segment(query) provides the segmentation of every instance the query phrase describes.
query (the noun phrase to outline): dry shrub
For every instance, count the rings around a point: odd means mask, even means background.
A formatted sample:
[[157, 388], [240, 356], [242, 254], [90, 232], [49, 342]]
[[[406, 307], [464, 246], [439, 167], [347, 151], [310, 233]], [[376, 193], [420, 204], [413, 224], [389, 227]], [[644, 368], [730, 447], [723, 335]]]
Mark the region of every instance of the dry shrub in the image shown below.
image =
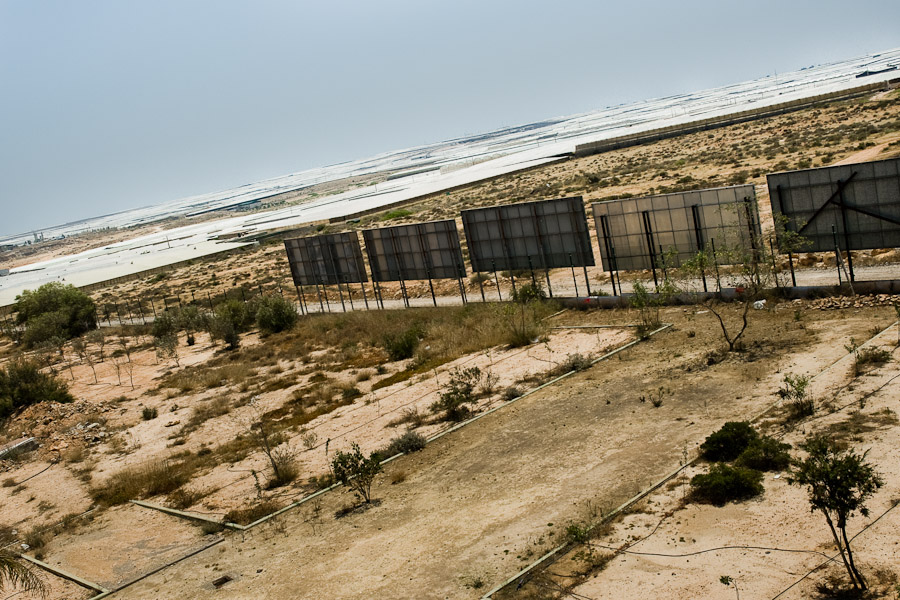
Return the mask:
[[281, 508], [281, 504], [275, 500], [266, 500], [256, 504], [245, 508], [233, 509], [227, 512], [224, 517], [223, 521], [243, 525], [247, 525], [256, 521], [275, 512]]
[[202, 404], [195, 407], [190, 418], [181, 430], [181, 434], [185, 436], [198, 429], [207, 421], [214, 418], [228, 414], [231, 410], [232, 405], [231, 400], [227, 397], [220, 397], [210, 402]]
[[189, 478], [189, 472], [183, 465], [172, 461], [163, 460], [149, 463], [141, 467], [128, 468], [113, 475], [102, 485], [90, 491], [94, 501], [106, 506], [112, 506], [124, 503], [136, 498], [145, 498], [163, 494], [170, 494], [186, 483]]

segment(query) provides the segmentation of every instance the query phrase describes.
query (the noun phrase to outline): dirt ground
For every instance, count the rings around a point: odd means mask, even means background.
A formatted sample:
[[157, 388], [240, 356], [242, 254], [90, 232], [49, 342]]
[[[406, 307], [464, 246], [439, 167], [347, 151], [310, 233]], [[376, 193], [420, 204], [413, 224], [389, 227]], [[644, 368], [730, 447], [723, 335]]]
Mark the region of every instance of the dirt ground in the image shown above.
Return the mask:
[[[568, 380], [564, 386], [547, 388], [431, 444], [423, 451], [394, 461], [373, 490], [379, 504], [335, 519], [333, 514], [351, 501], [348, 492], [324, 495], [321, 502], [289, 513], [247, 539], [235, 535], [208, 554], [202, 553], [120, 592], [120, 597], [245, 597], [261, 594], [268, 598], [319, 597], [365, 598], [374, 596], [475, 598], [556, 543], [565, 524], [583, 520], [586, 512], [610, 509], [679, 464], [684, 449], [692, 453], [705, 436], [725, 421], [746, 418], [772, 405], [784, 371], [817, 372], [847, 354], [842, 345], [869, 332], [874, 324], [887, 325], [891, 316], [884, 308], [843, 313], [819, 312], [800, 322], [794, 320], [795, 304], [761, 315], [749, 352], [707, 367], [705, 355], [717, 336], [708, 316], [694, 314], [694, 309], [671, 309], [663, 317], [676, 323], [676, 328]], [[661, 385], [673, 391], [658, 409], [639, 399]], [[234, 579], [215, 592], [209, 583], [222, 572]], [[622, 318], [620, 313], [590, 313], [593, 318]], [[404, 483], [388, 483], [398, 470], [405, 473]]]
[[[735, 592], [719, 582], [720, 575], [735, 577], [742, 595], [753, 598], [800, 598], [817, 597], [818, 586], [829, 583], [829, 577], [846, 578], [839, 559], [820, 571], [809, 572], [837, 553], [822, 515], [809, 512], [805, 490], [788, 484], [783, 473], [766, 473], [764, 497], [719, 508], [700, 504], [681, 504], [685, 486], [676, 484], [655, 494], [631, 514], [617, 523], [613, 530], [595, 540], [605, 550], [626, 547], [628, 552], [616, 556], [605, 569], [571, 591], [580, 598], [732, 598]], [[845, 435], [858, 451], [863, 451], [888, 483], [869, 501], [870, 517], [856, 516], [849, 521], [849, 535], [860, 535], [852, 541], [856, 560], [873, 589], [873, 597], [895, 597], [899, 554], [895, 532], [900, 524], [900, 511], [894, 510], [900, 498], [897, 485], [900, 463], [896, 450], [900, 437], [897, 425], [897, 383], [900, 367], [895, 361], [848, 383], [852, 359], [849, 355], [818, 372], [811, 364], [809, 374], [815, 374], [811, 395], [822, 404], [818, 415], [785, 432], [782, 440], [795, 446], [811, 434], [829, 431]], [[897, 356], [895, 327], [877, 337], [875, 344]], [[706, 468], [699, 464], [685, 473], [685, 479]]]

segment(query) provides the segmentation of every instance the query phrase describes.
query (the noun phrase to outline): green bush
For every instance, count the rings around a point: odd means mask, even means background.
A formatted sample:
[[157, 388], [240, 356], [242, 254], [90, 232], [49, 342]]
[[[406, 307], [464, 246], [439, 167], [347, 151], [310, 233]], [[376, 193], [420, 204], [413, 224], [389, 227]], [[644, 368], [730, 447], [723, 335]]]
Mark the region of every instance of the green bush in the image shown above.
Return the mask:
[[350, 451], [338, 451], [331, 463], [332, 470], [335, 480], [351, 487], [359, 498], [367, 504], [371, 502], [371, 486], [375, 477], [383, 469], [377, 453], [373, 453], [368, 457], [364, 456], [358, 444], [352, 443]]
[[239, 334], [248, 330], [254, 321], [255, 315], [248, 305], [238, 300], [231, 299], [217, 305], [213, 314], [209, 315], [204, 319], [206, 328], [213, 339], [222, 339], [227, 345], [230, 350], [238, 347], [240, 341]]
[[39, 364], [26, 359], [18, 358], [8, 362], [5, 369], [0, 369], [0, 418], [4, 418], [23, 408], [42, 401], [65, 403], [73, 401], [74, 399], [63, 382], [40, 371]]
[[260, 299], [257, 305], [256, 316], [256, 323], [261, 332], [268, 334], [278, 333], [292, 328], [298, 320], [298, 315], [293, 304], [282, 297], [273, 295], [264, 297]]
[[512, 296], [513, 302], [524, 303], [528, 303], [537, 300], [545, 300], [547, 297], [546, 293], [539, 284], [525, 284], [517, 287]]
[[456, 368], [451, 372], [450, 379], [446, 388], [439, 396], [439, 400], [433, 403], [430, 408], [435, 412], [444, 412], [444, 420], [459, 421], [466, 417], [470, 411], [464, 404], [473, 403], [476, 399], [475, 391], [481, 380], [482, 372], [477, 366], [464, 369]]
[[748, 422], [726, 422], [721, 429], [707, 437], [700, 447], [702, 457], [710, 461], [731, 461], [737, 458], [748, 446], [751, 442], [759, 437], [756, 431]]
[[17, 297], [13, 307], [16, 314], [16, 322], [25, 326], [23, 341], [29, 347], [54, 337], [60, 337], [64, 339], [71, 339], [97, 327], [96, 318], [96, 309], [94, 303], [88, 295], [71, 285], [65, 285], [55, 281], [41, 286], [36, 290], [27, 290]]
[[179, 325], [177, 317], [170, 310], [165, 310], [156, 317], [152, 323], [151, 330], [153, 337], [160, 339], [175, 335], [179, 329]]
[[142, 416], [143, 420], [148, 421], [154, 419], [158, 416], [158, 408], [144, 407], [142, 411]]
[[716, 463], [711, 466], [708, 474], [698, 474], [691, 479], [692, 496], [695, 501], [721, 506], [728, 502], [749, 499], [762, 493], [764, 489], [762, 485], [762, 474], [758, 471], [741, 467], [733, 467], [723, 463]]
[[412, 357], [419, 343], [423, 333], [419, 326], [414, 326], [399, 334], [388, 334], [382, 337], [382, 345], [389, 355], [392, 361], [404, 360]]
[[761, 471], [781, 471], [787, 468], [791, 462], [791, 457], [789, 453], [790, 445], [768, 436], [753, 439], [736, 460], [736, 465]]
[[216, 318], [232, 325], [237, 333], [242, 333], [248, 331], [253, 323], [255, 315], [250, 306], [246, 303], [238, 300], [230, 299], [216, 306], [215, 311]]

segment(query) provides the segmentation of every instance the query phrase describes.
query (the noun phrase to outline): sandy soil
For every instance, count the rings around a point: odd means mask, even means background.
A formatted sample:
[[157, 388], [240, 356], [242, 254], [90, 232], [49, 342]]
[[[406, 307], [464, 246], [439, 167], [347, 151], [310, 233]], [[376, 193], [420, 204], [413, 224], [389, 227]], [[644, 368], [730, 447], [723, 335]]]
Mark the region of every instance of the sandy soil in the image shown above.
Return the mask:
[[[731, 598], [735, 592], [718, 582], [721, 574], [735, 577], [743, 597], [771, 598], [800, 581], [781, 598], [804, 598], [816, 596], [816, 585], [826, 583], [829, 574], [845, 578], [840, 560], [800, 582], [801, 578], [828, 558], [837, 554], [822, 515], [809, 512], [805, 490], [787, 484], [785, 475], [768, 473], [765, 480], [765, 495], [760, 499], [719, 508], [697, 504], [681, 505], [682, 485], [653, 495], [638, 511], [619, 522], [612, 532], [599, 538], [596, 544], [616, 548], [631, 543], [627, 550], [650, 554], [617, 556], [606, 569], [572, 591], [588, 598]], [[871, 430], [853, 435], [850, 443], [859, 451], [868, 451], [868, 458], [889, 483], [876, 494], [868, 504], [872, 514], [867, 518], [857, 514], [849, 523], [849, 535], [861, 534], [853, 543], [858, 564], [880, 597], [897, 577], [896, 568], [900, 558], [895, 533], [900, 523], [900, 511], [892, 511], [878, 519], [898, 502], [896, 482], [900, 476], [900, 458], [895, 451], [900, 440], [900, 429], [896, 425], [896, 379], [900, 374], [900, 365], [894, 362], [858, 379], [848, 388], [849, 356], [819, 373], [813, 385], [812, 395], [842, 408], [833, 412], [820, 408], [820, 414], [785, 435], [783, 440], [795, 446], [811, 434], [833, 427], [846, 431], [853, 415], [872, 419]], [[896, 353], [894, 328], [878, 337], [881, 346]], [[717, 548], [748, 545], [764, 547], [758, 550]], [[699, 465], [686, 475], [706, 470]], [[861, 410], [859, 398], [866, 398]]]
[[[212, 593], [208, 585], [218, 571], [235, 574], [235, 581], [216, 591], [216, 595], [239, 598], [254, 594], [272, 598], [329, 596], [351, 598], [387, 595], [406, 597], [479, 597], [478, 588], [503, 580], [554, 542], [565, 523], [581, 519], [587, 505], [609, 509], [678, 464], [683, 447], [692, 450], [708, 433], [723, 422], [753, 414], [771, 404], [784, 368], [818, 370], [844, 355], [841, 343], [872, 326], [872, 311], [821, 319], [804, 326], [794, 324], [789, 307], [768, 314], [770, 340], [752, 363], [727, 361], [706, 369], [693, 370], [716, 334], [699, 315], [685, 316], [678, 308], [665, 316], [680, 321], [678, 329], [573, 378], [563, 387], [546, 389], [442, 439], [418, 453], [392, 463], [385, 478], [375, 485], [379, 505], [335, 520], [331, 515], [349, 501], [349, 493], [324, 495], [317, 518], [314, 506], [285, 515], [283, 535], [260, 533], [250, 542], [234, 536], [210, 556], [199, 555], [121, 592], [120, 597], [206, 597]], [[674, 392], [657, 410], [638, 398], [663, 384]], [[403, 484], [391, 485], [387, 481], [400, 469], [407, 475]], [[292, 576], [302, 571], [302, 581]]]

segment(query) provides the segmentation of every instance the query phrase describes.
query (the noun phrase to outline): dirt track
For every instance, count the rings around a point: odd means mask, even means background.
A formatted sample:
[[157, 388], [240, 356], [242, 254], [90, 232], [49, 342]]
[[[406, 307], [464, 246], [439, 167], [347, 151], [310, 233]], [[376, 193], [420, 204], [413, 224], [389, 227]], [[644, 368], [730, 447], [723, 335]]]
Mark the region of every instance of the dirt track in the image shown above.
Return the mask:
[[[770, 404], [787, 363], [779, 356], [791, 349], [794, 371], [814, 373], [844, 353], [841, 343], [870, 329], [873, 314], [888, 315], [883, 308], [853, 314], [817, 313], [824, 320], [804, 325], [793, 321], [790, 306], [762, 315], [756, 327], [771, 341], [742, 357], [687, 373], [682, 367], [698, 363], [717, 335], [706, 317], [686, 315], [673, 308], [666, 317], [679, 320], [679, 327], [568, 380], [565, 386], [549, 387], [428, 446], [423, 452], [394, 462], [373, 489], [380, 505], [335, 519], [334, 512], [352, 501], [346, 492], [324, 495], [318, 520], [311, 505], [244, 537], [232, 534], [225, 543], [147, 579], [115, 596], [126, 598], [194, 597], [266, 598], [478, 597], [555, 543], [568, 522], [586, 520], [586, 503], [608, 510], [679, 464], [685, 446], [690, 450], [723, 421], [752, 415]], [[659, 409], [638, 398], [662, 385], [673, 390]], [[217, 591], [210, 582], [224, 573], [235, 579]], [[399, 471], [405, 471], [406, 481], [392, 486], [388, 481]], [[605, 318], [621, 318], [622, 314], [606, 313]]]

